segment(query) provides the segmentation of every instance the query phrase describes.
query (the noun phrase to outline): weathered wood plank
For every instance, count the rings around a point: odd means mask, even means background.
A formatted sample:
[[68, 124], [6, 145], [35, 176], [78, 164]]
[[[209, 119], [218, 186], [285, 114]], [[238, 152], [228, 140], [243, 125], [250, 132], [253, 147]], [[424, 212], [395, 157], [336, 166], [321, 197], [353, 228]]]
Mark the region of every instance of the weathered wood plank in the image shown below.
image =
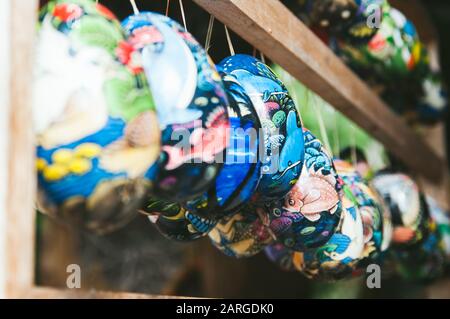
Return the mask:
[[185, 297], [142, 294], [137, 293], [123, 292], [112, 292], [93, 290], [85, 290], [77, 289], [69, 290], [59, 289], [48, 287], [36, 287], [25, 292], [18, 297], [22, 298], [43, 299], [191, 299], [191, 297]]
[[374, 92], [348, 68], [296, 17], [280, 2], [275, 0], [259, 1], [239, 0], [193, 0], [198, 4], [259, 50], [266, 55], [344, 114], [355, 122], [384, 144], [386, 148], [399, 158], [414, 171], [437, 184], [443, 178], [442, 169], [445, 164], [445, 159], [435, 153], [429, 145], [423, 141], [421, 137], [410, 129], [401, 118], [394, 114]]
[[31, 76], [33, 49], [38, 2], [37, 0], [4, 0], [1, 6], [10, 15], [9, 26], [1, 32], [11, 32], [7, 46], [9, 51], [8, 60], [10, 72], [0, 75], [6, 78], [8, 84], [9, 96], [8, 103], [3, 107], [9, 121], [5, 132], [8, 137], [7, 154], [7, 161], [3, 167], [6, 171], [7, 177], [5, 205], [6, 209], [0, 212], [4, 225], [2, 235], [5, 240], [0, 251], [5, 259], [0, 270], [4, 274], [3, 291], [6, 297], [14, 297], [29, 289], [34, 283], [34, 244], [35, 222], [34, 201], [35, 193], [34, 146], [31, 122]]

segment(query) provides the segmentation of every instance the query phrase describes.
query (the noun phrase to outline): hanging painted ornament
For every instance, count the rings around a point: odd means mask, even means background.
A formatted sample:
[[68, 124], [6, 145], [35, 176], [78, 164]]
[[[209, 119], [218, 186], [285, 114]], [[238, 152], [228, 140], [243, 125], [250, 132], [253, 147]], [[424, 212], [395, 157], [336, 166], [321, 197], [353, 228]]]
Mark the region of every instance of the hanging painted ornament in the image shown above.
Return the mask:
[[398, 79], [410, 74], [417, 69], [422, 71], [427, 63], [427, 58], [422, 44], [419, 39], [414, 25], [399, 11], [386, 4], [383, 7], [383, 19], [377, 32], [367, 44], [360, 45], [356, 45], [343, 41], [339, 41], [337, 52], [358, 74], [366, 74], [370, 78], [380, 82], [397, 83]]
[[284, 85], [268, 66], [251, 56], [239, 54], [224, 59], [218, 66], [226, 75], [232, 75], [242, 86], [252, 101], [262, 125], [261, 140], [265, 141], [260, 150], [260, 160], [262, 164], [262, 176], [256, 192], [256, 199], [261, 202], [283, 198], [293, 186], [300, 176], [304, 157], [304, 143], [301, 119], [293, 101]]
[[295, 4], [295, 12], [299, 18], [320, 35], [331, 36], [335, 36], [348, 42], [355, 43], [363, 43], [369, 41], [371, 37], [375, 34], [382, 18], [382, 7], [386, 0], [297, 0]]
[[185, 205], [187, 209], [202, 216], [213, 216], [228, 215], [240, 209], [251, 197], [255, 191], [261, 176], [261, 163], [258, 159], [259, 143], [259, 133], [261, 126], [259, 119], [251, 101], [237, 79], [232, 75], [227, 75], [221, 73], [230, 104], [228, 111], [231, 127], [229, 135], [230, 140], [224, 160], [224, 164], [212, 187], [204, 194], [198, 198], [187, 202]]
[[120, 59], [119, 52], [126, 42], [119, 23], [109, 10], [88, 0], [60, 0], [51, 2], [41, 10], [33, 88], [33, 122], [36, 134], [37, 152], [37, 168], [39, 187], [39, 209], [45, 212], [79, 222], [88, 229], [100, 233], [109, 232], [127, 223], [144, 203], [151, 188], [155, 162], [160, 152], [160, 132], [157, 122], [153, 99], [147, 85], [146, 78], [138, 64], [132, 69]]
[[221, 79], [214, 65], [201, 45], [182, 27], [176, 22], [165, 16], [148, 11], [128, 17], [122, 24], [132, 51], [141, 52], [143, 65], [153, 93], [162, 132], [162, 152], [158, 161], [158, 168], [155, 179], [154, 192], [159, 198], [180, 202], [201, 196], [212, 185], [222, 166], [218, 159], [222, 158], [229, 142], [227, 133], [230, 126], [227, 111], [228, 102]]
[[443, 274], [445, 262], [445, 252], [442, 240], [435, 221], [430, 218], [426, 220], [427, 234], [423, 241], [415, 245], [408, 247], [398, 247], [391, 250], [389, 254], [389, 266], [393, 268], [397, 276], [405, 280], [416, 282], [429, 282], [438, 278]]
[[448, 213], [443, 209], [439, 205], [433, 198], [427, 196], [426, 199], [428, 205], [431, 218], [436, 222], [437, 226], [437, 230], [442, 240], [442, 244], [444, 248], [446, 256], [446, 261], [450, 266], [450, 218]]
[[372, 182], [376, 190], [385, 201], [391, 212], [394, 230], [392, 240], [394, 246], [409, 246], [422, 241], [427, 235], [428, 231], [425, 225], [428, 218], [428, 212], [425, 200], [414, 181], [406, 175], [401, 173], [396, 173], [388, 170], [377, 173]]
[[448, 99], [448, 91], [440, 74], [438, 73], [434, 73], [430, 72], [422, 81], [422, 89], [418, 99], [417, 106], [415, 112], [415, 117], [422, 123], [428, 123], [432, 124], [443, 119], [446, 114], [447, 114], [449, 106]]
[[[357, 203], [362, 220], [364, 239], [364, 249], [363, 254], [360, 259], [357, 266], [357, 271], [364, 272], [367, 266], [372, 263], [380, 262], [383, 255], [381, 254], [387, 250], [389, 243], [388, 241], [392, 230], [389, 213], [385, 212], [388, 208], [374, 189], [364, 180], [350, 163], [340, 160], [335, 160], [336, 168], [345, 185], [344, 189], [351, 198]], [[386, 221], [386, 226], [382, 223]], [[384, 234], [388, 238], [383, 238]]]
[[209, 233], [208, 235], [211, 240], [212, 244], [225, 254], [232, 257], [239, 258], [250, 257], [259, 253], [269, 244], [274, 243], [274, 237], [269, 228], [269, 216], [262, 210], [254, 211], [251, 206], [244, 206], [239, 213], [224, 217], [219, 222]]
[[270, 227], [280, 243], [293, 250], [300, 251], [321, 246], [326, 243], [334, 233], [340, 221], [342, 209], [341, 199], [343, 183], [336, 173], [331, 156], [318, 139], [308, 129], [303, 129], [305, 148], [305, 161], [300, 178], [284, 199], [265, 204], [263, 208], [267, 210], [271, 219]]
[[150, 221], [151, 221], [162, 235], [169, 239], [183, 242], [196, 240], [206, 236], [207, 234], [218, 222], [214, 219], [210, 219], [202, 218], [188, 211], [178, 204], [161, 200], [156, 200], [152, 199], [144, 210], [149, 216]]
[[378, 261], [383, 243], [382, 238], [382, 213], [375, 203], [375, 196], [352, 167], [349, 163], [339, 160], [334, 160], [335, 166], [340, 178], [345, 182], [341, 199], [343, 209], [340, 222], [334, 233], [326, 243], [319, 247], [300, 252], [291, 250], [283, 250], [281, 246], [273, 245], [265, 250], [268, 257], [285, 269], [300, 271], [309, 278], [331, 281], [361, 275], [369, 263]]

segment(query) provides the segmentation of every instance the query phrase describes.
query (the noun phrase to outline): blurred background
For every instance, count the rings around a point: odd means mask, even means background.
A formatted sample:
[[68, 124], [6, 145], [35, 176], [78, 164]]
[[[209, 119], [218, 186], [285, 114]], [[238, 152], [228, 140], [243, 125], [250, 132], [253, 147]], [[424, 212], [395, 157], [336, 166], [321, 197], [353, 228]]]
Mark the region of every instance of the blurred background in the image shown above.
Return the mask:
[[[110, 235], [97, 236], [39, 214], [38, 219], [36, 272], [38, 284], [65, 288], [67, 275], [65, 266], [75, 263], [80, 265], [82, 270], [82, 289], [93, 288], [107, 290], [185, 296], [246, 298], [365, 298], [369, 297], [398, 298], [450, 297], [450, 281], [448, 276], [437, 282], [424, 284], [410, 283], [392, 279], [383, 279], [381, 289], [369, 290], [365, 284], [365, 277], [332, 284], [328, 284], [307, 280], [299, 274], [282, 272], [262, 254], [243, 260], [236, 260], [225, 256], [210, 245], [207, 238], [193, 243], [182, 244], [167, 240], [156, 231], [145, 216], [140, 216], [123, 229]], [[280, 68], [273, 65], [275, 71], [286, 84], [301, 113], [305, 126], [329, 145], [334, 154], [346, 146], [358, 146], [365, 151], [374, 169], [382, 168], [386, 163], [386, 155], [382, 146]], [[422, 2], [435, 26], [440, 40], [441, 63], [445, 78], [450, 84], [450, 2], [443, 0], [428, 0]], [[205, 40], [210, 15], [190, 0], [184, 0], [187, 28], [202, 44]], [[211, 45], [209, 52], [213, 60], [217, 63], [230, 54], [223, 25], [216, 20], [213, 31]], [[133, 13], [128, 1], [99, 0], [121, 19]], [[167, 0], [154, 1], [136, 0], [139, 9], [165, 13]], [[231, 32], [232, 42], [237, 53], [254, 54], [254, 48]], [[169, 8], [169, 16], [181, 22], [181, 12], [178, 1], [171, 0]], [[296, 1], [286, 1], [292, 10]], [[319, 117], [326, 119], [321, 129]], [[396, 1], [405, 6], [406, 0], [400, 1]]]

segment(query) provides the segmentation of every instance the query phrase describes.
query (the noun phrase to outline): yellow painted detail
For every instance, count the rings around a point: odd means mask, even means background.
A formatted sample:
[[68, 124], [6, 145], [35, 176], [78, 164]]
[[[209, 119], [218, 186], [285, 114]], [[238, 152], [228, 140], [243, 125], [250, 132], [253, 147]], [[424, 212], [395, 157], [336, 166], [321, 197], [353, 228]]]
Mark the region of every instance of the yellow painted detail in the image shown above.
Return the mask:
[[68, 170], [66, 166], [65, 165], [57, 164], [52, 164], [54, 165], [47, 166], [43, 171], [43, 177], [48, 181], [55, 181], [59, 180], [63, 178], [68, 174]]
[[69, 163], [69, 168], [70, 172], [75, 174], [80, 175], [87, 173], [92, 168], [91, 163], [89, 160], [82, 158], [78, 158], [73, 160]]
[[36, 161], [36, 170], [37, 168], [38, 172], [42, 172], [45, 168], [47, 165], [47, 164], [46, 160], [42, 158], [38, 158]]
[[52, 157], [52, 161], [56, 164], [60, 164], [64, 165], [67, 164], [71, 161], [73, 157], [73, 153], [71, 150], [67, 149], [60, 149], [53, 153]]
[[84, 143], [86, 144], [79, 145], [75, 150], [75, 154], [77, 157], [92, 158], [99, 156], [101, 152], [101, 148], [99, 145], [92, 143]]

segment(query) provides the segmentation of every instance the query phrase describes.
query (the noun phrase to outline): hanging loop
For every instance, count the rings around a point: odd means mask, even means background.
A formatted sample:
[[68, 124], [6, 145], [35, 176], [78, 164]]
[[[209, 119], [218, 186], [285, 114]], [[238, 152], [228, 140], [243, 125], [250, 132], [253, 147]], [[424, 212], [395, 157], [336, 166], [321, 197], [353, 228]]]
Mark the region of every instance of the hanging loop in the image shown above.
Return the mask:
[[231, 39], [228, 29], [226, 25], [224, 25], [226, 36], [230, 52], [230, 53], [233, 57], [235, 54], [235, 52]]
[[207, 33], [205, 43], [205, 48], [206, 52], [208, 52], [210, 48], [211, 44], [210, 46], [212, 35], [212, 33], [214, 25], [215, 17], [212, 15], [210, 15], [210, 16]]
[[170, 7], [170, 0], [167, 0], [166, 8], [165, 15], [168, 16]]
[[135, 0], [130, 0], [131, 5], [133, 9], [134, 14], [136, 15], [140, 13], [140, 12], [136, 4]]
[[186, 22], [185, 13], [184, 9], [183, 0], [179, 0], [179, 3], [181, 11], [182, 18], [185, 31], [187, 31], [187, 26]]

